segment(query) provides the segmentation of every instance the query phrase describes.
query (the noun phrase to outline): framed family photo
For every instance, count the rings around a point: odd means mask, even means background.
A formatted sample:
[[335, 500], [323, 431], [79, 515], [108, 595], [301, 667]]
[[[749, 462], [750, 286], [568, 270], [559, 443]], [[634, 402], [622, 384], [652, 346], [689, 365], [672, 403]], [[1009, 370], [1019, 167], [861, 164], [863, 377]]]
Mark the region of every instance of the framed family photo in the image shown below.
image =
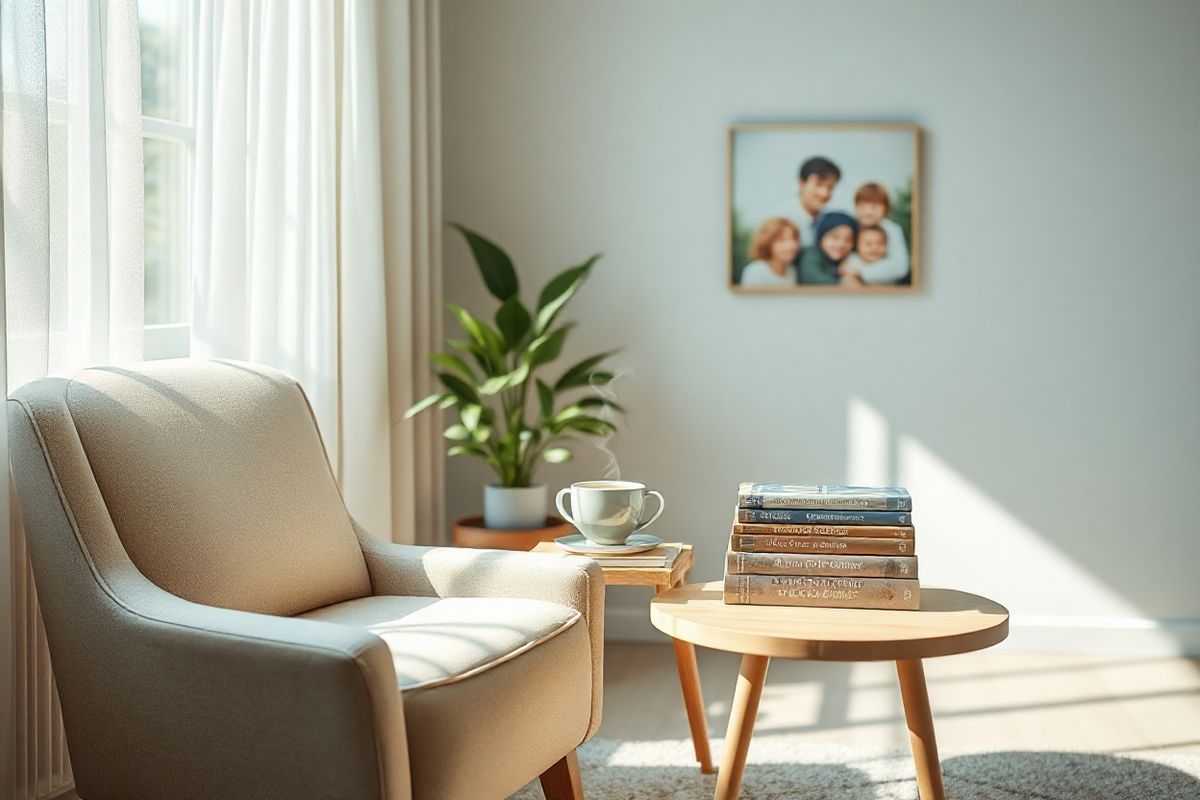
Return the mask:
[[736, 292], [911, 292], [919, 286], [920, 248], [919, 127], [909, 124], [738, 124], [729, 129], [729, 286]]

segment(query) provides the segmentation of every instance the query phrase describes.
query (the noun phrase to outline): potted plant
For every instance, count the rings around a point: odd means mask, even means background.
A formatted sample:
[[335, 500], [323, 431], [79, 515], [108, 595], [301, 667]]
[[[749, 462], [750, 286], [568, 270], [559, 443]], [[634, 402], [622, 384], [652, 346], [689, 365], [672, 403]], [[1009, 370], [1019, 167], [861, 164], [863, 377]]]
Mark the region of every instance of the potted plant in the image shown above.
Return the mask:
[[599, 367], [615, 350], [585, 358], [551, 377], [546, 375], [561, 353], [566, 336], [575, 323], [559, 321], [560, 312], [586, 279], [599, 254], [556, 275], [542, 288], [535, 307], [529, 308], [520, 300], [518, 275], [509, 256], [497, 244], [460, 225], [451, 225], [465, 237], [486, 288], [499, 304], [493, 314], [494, 325], [453, 303], [446, 302], [466, 337], [446, 340], [447, 349], [429, 355], [443, 390], [425, 397], [407, 410], [406, 418], [433, 407], [456, 410], [458, 419], [443, 431], [449, 441], [448, 456], [473, 456], [486, 462], [495, 472], [498, 480], [484, 489], [484, 523], [487, 528], [516, 529], [542, 528], [547, 522], [547, 487], [533, 481], [540, 462], [561, 463], [572, 459], [571, 443], [580, 437], [613, 435], [616, 428], [605, 408], [621, 413], [620, 405], [590, 389], [613, 381], [613, 374]]

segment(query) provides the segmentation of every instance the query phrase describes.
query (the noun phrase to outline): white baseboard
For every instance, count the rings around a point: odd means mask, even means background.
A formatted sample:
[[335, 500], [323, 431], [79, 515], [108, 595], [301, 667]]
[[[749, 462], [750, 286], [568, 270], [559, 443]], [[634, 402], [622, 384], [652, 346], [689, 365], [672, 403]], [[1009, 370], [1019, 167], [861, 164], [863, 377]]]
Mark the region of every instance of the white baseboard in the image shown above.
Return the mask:
[[[1200, 619], [1183, 619], [1163, 620], [1121, 617], [1087, 617], [1024, 615], [1014, 615], [1010, 621], [1010, 637], [1000, 646], [1012, 650], [1168, 655], [1200, 657]], [[652, 626], [645, 606], [610, 606], [605, 613], [605, 638], [610, 641], [665, 642], [666, 636]]]

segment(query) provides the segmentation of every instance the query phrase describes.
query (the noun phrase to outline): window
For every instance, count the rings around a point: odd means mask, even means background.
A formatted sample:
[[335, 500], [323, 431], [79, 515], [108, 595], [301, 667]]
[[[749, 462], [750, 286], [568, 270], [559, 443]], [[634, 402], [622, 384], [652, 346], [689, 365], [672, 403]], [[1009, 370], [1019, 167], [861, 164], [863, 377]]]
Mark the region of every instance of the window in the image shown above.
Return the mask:
[[144, 154], [145, 359], [188, 355], [189, 321], [190, 195], [194, 172], [195, 122], [195, 0], [139, 0]]

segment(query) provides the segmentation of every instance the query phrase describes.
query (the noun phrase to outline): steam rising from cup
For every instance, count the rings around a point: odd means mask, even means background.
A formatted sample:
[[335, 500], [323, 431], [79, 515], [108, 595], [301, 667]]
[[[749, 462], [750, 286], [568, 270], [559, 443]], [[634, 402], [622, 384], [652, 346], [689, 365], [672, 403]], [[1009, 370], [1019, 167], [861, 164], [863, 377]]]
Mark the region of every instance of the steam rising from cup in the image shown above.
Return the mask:
[[[596, 448], [606, 456], [608, 461], [603, 473], [603, 478], [610, 480], [619, 480], [621, 476], [619, 465], [615, 454], [608, 445], [614, 433], [608, 433], [596, 440]], [[589, 384], [597, 395], [609, 403], [617, 403], [617, 394], [613, 386], [617, 380], [633, 373], [631, 368], [619, 368], [615, 373], [611, 381], [600, 383], [593, 382]], [[598, 416], [607, 422], [611, 423], [615, 426], [617, 413], [615, 409], [608, 405], [599, 406]]]

